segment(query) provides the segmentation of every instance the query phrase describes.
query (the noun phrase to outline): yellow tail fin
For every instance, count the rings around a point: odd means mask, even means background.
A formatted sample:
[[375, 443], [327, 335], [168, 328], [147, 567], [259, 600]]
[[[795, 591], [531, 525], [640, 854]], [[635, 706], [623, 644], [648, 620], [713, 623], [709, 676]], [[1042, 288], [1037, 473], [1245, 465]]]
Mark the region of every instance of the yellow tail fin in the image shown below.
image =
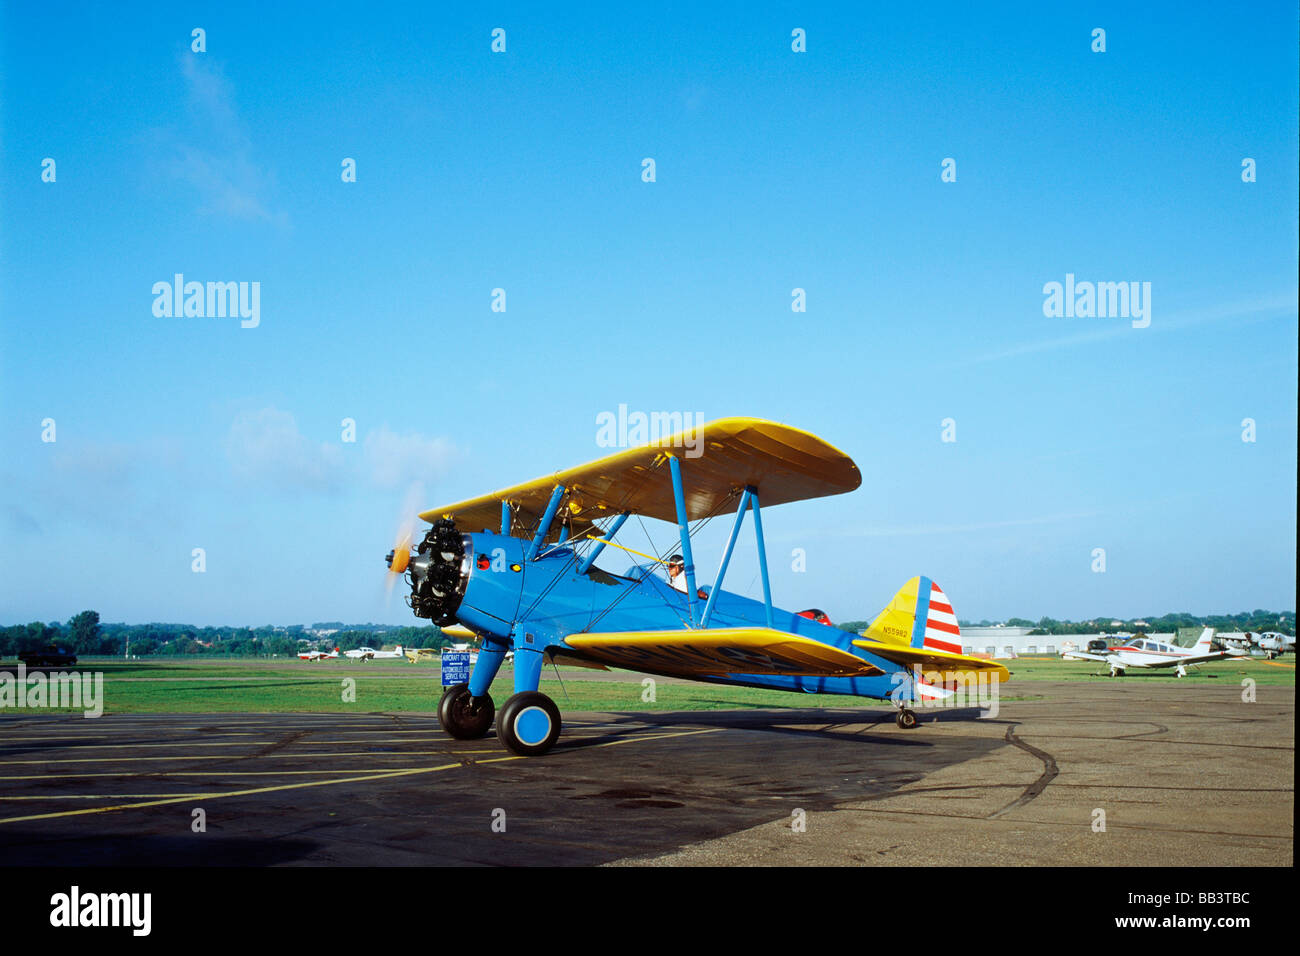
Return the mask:
[[906, 646], [911, 645], [915, 626], [917, 597], [921, 580], [919, 576], [912, 578], [902, 587], [862, 634], [865, 637], [882, 643]]
[[901, 588], [863, 634], [866, 638], [883, 643], [942, 651], [951, 654], [962, 654], [962, 645], [959, 625], [952, 606], [944, 592], [930, 578], [919, 576], [911, 579]]

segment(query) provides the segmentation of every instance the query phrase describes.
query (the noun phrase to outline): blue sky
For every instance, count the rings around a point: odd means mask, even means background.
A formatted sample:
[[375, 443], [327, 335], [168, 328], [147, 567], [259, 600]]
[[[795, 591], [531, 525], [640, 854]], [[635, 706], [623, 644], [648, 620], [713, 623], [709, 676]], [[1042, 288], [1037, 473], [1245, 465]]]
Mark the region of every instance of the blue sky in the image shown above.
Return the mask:
[[[1266, 4], [1242, 14], [1182, 3], [968, 11], [963, 5], [648, 7], [562, 11], [502, 5], [277, 8], [236, 4], [115, 8], [4, 5], [0, 34], [0, 623], [63, 619], [88, 606], [109, 620], [244, 624], [413, 619], [397, 597], [385, 603], [382, 558], [405, 509], [442, 504], [597, 457], [596, 415], [619, 408], [765, 417], [814, 431], [856, 458], [865, 480], [852, 495], [774, 508], [764, 515], [778, 604], [825, 607], [836, 620], [871, 616], [914, 573], [935, 577], [964, 619], [1295, 608], [1297, 321], [1297, 15], [1294, 4]], [[1070, 272], [1080, 280], [1151, 282], [1151, 326], [1137, 330], [1124, 318], [1045, 318], [1043, 286]], [[244, 330], [235, 318], [156, 318], [152, 285], [179, 272], [191, 280], [260, 282], [260, 325]], [[739, 550], [730, 585], [757, 594], [752, 547]], [[713, 523], [696, 546], [699, 565], [713, 569], [726, 530]], [[206, 30], [206, 53], [190, 51], [192, 28]], [[494, 27], [506, 29], [506, 53], [489, 50]], [[343, 158], [356, 159], [357, 182], [340, 181]], [[791, 52], [793, 28], [806, 30], [807, 53]], [[793, 288], [806, 289], [807, 312], [791, 312]], [[356, 420], [357, 442], [341, 442], [343, 418]], [[206, 573], [191, 572], [194, 547], [206, 549]], [[490, 310], [492, 289], [506, 289], [506, 312]], [[1106, 549], [1106, 573], [1092, 572], [1093, 548]], [[807, 552], [807, 572], [792, 571], [792, 548]], [[956, 159], [957, 182], [939, 178], [946, 157]], [[1095, 27], [1106, 29], [1106, 52], [1090, 50]], [[941, 442], [943, 419], [955, 419], [957, 441]], [[1245, 157], [1256, 160], [1257, 182], [1241, 181]], [[643, 158], [655, 159], [656, 182], [642, 182]]]

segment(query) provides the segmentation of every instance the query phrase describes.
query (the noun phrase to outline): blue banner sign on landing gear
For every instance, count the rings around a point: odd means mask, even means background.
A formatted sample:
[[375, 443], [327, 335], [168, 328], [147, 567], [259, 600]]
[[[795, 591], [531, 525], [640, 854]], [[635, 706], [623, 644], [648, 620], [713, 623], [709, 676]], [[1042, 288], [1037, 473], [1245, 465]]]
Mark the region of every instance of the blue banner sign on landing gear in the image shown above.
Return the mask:
[[443, 687], [468, 682], [470, 675], [470, 651], [446, 651], [441, 656], [441, 679]]

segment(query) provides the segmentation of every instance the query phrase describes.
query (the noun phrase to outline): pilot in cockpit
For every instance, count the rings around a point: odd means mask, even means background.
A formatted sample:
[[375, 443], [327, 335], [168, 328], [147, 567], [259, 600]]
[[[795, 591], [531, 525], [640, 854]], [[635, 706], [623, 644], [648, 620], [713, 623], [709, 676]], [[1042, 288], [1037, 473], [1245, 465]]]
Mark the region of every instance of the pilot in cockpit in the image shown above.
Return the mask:
[[684, 562], [681, 554], [673, 554], [669, 559], [667, 565], [668, 582], [671, 587], [683, 593], [687, 592], [687, 583], [684, 571]]

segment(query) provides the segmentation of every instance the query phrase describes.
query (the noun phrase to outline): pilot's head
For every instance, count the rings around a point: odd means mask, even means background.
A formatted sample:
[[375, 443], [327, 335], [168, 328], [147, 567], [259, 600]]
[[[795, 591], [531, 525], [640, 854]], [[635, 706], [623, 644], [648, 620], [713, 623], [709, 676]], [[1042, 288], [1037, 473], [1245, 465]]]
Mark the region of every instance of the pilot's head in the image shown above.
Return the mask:
[[681, 554], [673, 554], [669, 559], [667, 567], [670, 579], [674, 578], [679, 574], [683, 573], [684, 569], [684, 562]]

